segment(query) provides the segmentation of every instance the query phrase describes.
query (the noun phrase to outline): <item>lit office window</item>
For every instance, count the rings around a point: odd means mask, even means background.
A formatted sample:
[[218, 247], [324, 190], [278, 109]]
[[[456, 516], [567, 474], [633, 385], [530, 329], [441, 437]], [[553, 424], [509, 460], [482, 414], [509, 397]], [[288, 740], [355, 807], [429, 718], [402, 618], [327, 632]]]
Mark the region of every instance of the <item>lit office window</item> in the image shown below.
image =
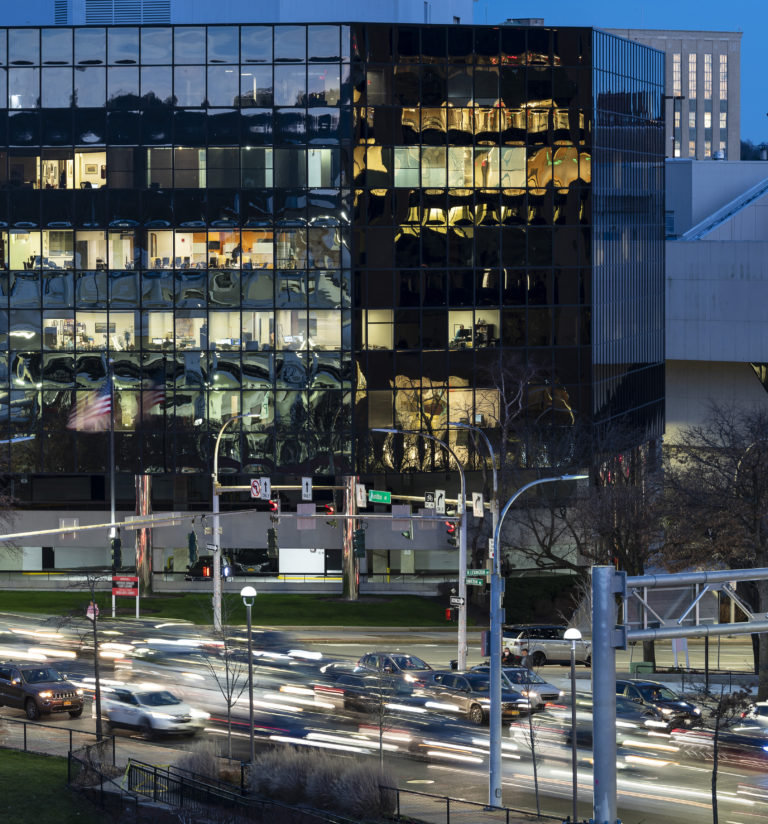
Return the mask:
[[696, 114], [695, 110], [690, 110], [688, 118], [688, 126], [690, 130], [695, 130], [696, 126]]
[[704, 157], [707, 158], [711, 157], [712, 149], [711, 140], [704, 140]]
[[728, 56], [722, 53], [719, 57], [719, 91], [721, 100], [727, 100], [728, 94]]
[[694, 139], [690, 139], [688, 143], [688, 157], [692, 157], [692, 158], [696, 156], [696, 143]]
[[673, 156], [676, 157], [680, 157], [681, 155], [681, 147], [680, 140], [675, 138], [674, 143]]
[[722, 130], [727, 128], [727, 112], [719, 112], [719, 126]]
[[681, 53], [673, 53], [673, 95], [678, 96], [682, 95], [682, 74]]
[[712, 54], [704, 54], [704, 97], [708, 100], [712, 99], [712, 85], [713, 81], [712, 72]]
[[711, 129], [712, 125], [712, 113], [708, 111], [704, 111], [704, 129]]
[[697, 54], [689, 54], [688, 59], [688, 96], [690, 100], [696, 99], [697, 93], [697, 82], [696, 78], [697, 66]]

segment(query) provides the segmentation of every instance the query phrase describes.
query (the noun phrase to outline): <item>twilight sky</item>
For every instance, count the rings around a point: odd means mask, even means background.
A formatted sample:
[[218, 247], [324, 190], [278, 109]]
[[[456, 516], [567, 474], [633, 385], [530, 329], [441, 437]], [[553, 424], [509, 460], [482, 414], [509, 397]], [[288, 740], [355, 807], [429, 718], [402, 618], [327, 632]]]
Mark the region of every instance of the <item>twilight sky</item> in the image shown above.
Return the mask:
[[500, 23], [508, 18], [540, 17], [549, 25], [590, 26], [609, 28], [639, 28], [684, 29], [744, 32], [741, 43], [741, 137], [756, 143], [768, 143], [768, 85], [765, 81], [765, 63], [759, 55], [765, 47], [765, 33], [768, 28], [768, 3], [764, 0], [638, 0], [631, 4], [614, 0], [491, 0], [475, 0], [475, 23]]

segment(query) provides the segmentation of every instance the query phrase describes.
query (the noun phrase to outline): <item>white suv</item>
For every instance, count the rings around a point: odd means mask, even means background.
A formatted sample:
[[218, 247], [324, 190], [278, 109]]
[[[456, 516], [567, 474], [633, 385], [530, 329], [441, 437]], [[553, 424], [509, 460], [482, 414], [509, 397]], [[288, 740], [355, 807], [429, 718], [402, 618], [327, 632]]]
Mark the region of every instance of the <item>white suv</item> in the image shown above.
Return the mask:
[[[538, 667], [548, 663], [555, 664], [566, 664], [570, 663], [571, 641], [565, 640], [564, 634], [567, 627], [563, 625], [526, 625], [504, 626], [503, 631], [503, 646], [509, 648], [513, 656], [523, 656], [523, 650], [527, 648], [531, 666]], [[591, 665], [591, 641], [579, 640], [576, 644], [576, 662]]]
[[167, 690], [137, 686], [133, 688], [118, 687], [104, 692], [102, 696], [102, 710], [111, 727], [140, 730], [148, 739], [160, 733], [175, 733], [195, 735], [210, 717], [209, 713], [193, 708]]

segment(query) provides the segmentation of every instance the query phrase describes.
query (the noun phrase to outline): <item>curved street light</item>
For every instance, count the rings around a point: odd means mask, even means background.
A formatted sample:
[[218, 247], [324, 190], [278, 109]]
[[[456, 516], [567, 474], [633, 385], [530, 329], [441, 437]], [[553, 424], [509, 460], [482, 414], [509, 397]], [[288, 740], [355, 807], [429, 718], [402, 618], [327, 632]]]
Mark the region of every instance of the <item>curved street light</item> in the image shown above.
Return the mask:
[[490, 611], [491, 628], [490, 633], [490, 715], [489, 798], [488, 807], [501, 807], [502, 793], [501, 744], [501, 674], [502, 612], [503, 588], [501, 582], [499, 556], [499, 544], [501, 528], [504, 519], [511, 506], [520, 496], [533, 487], [541, 484], [586, 479], [590, 476], [584, 474], [555, 476], [537, 479], [521, 487], [504, 505], [494, 532], [494, 556], [491, 580]]
[[466, 503], [466, 485], [463, 467], [457, 456], [451, 447], [440, 439], [428, 433], [417, 430], [400, 429], [392, 427], [373, 428], [369, 431], [390, 434], [409, 434], [418, 436], [434, 442], [443, 447], [455, 461], [460, 475], [460, 513], [461, 517], [459, 539], [458, 595], [461, 601], [458, 611], [458, 637], [457, 664], [458, 670], [462, 671], [466, 669], [467, 657], [467, 608], [466, 604], [467, 596], [466, 578], [467, 562], [467, 526]]
[[213, 595], [212, 599], [213, 609], [213, 624], [215, 632], [222, 632], [222, 609], [221, 605], [222, 591], [220, 574], [221, 570], [221, 540], [220, 533], [218, 467], [218, 453], [222, 437], [226, 429], [233, 421], [251, 418], [261, 418], [260, 413], [244, 413], [242, 414], [234, 415], [224, 422], [220, 428], [216, 439], [213, 460], [212, 483], [212, 510], [213, 522], [212, 526], [214, 551], [213, 556]]

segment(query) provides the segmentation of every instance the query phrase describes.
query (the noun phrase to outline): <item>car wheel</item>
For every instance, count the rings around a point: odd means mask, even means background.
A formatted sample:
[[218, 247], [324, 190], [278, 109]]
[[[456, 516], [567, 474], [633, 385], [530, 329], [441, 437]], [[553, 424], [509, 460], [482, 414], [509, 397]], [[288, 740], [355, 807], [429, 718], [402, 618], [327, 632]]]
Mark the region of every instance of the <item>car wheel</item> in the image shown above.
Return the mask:
[[39, 719], [41, 715], [40, 711], [34, 700], [28, 698], [25, 704], [25, 711], [27, 719], [31, 721], [35, 721]]
[[69, 716], [74, 719], [78, 718], [82, 715], [83, 711], [83, 707], [81, 707], [75, 710], [69, 711]]
[[148, 719], [143, 719], [140, 725], [140, 730], [143, 737], [148, 740], [151, 740], [155, 738], [155, 731], [151, 723]]
[[539, 667], [543, 666], [546, 662], [546, 656], [542, 651], [537, 651], [532, 655], [531, 660], [533, 667]]
[[474, 724], [479, 726], [483, 724], [484, 718], [484, 713], [482, 707], [476, 704], [475, 704], [470, 707], [469, 714], [469, 720]]

